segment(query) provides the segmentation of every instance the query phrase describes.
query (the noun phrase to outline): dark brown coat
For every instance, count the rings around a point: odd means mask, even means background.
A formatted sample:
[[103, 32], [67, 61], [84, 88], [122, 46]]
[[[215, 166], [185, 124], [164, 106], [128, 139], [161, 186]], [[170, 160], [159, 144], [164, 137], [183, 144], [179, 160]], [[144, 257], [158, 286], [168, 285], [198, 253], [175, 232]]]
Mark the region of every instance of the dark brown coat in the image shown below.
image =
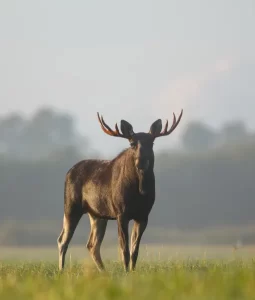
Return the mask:
[[[119, 241], [125, 270], [128, 270], [129, 261], [131, 257], [131, 269], [134, 270], [138, 255], [140, 240], [148, 222], [148, 217], [155, 200], [155, 190], [154, 163], [153, 142], [156, 137], [170, 134], [176, 127], [180, 121], [182, 113], [176, 122], [175, 115], [172, 127], [168, 132], [167, 125], [161, 134], [162, 124], [161, 120], [155, 121], [152, 125], [149, 133], [134, 133], [131, 125], [127, 121], [121, 120], [121, 134], [116, 124], [116, 131], [114, 131], [104, 122], [103, 118], [99, 118], [102, 129], [109, 135], [121, 137], [128, 139], [131, 147], [125, 150], [112, 160], [84, 160], [79, 162], [66, 173], [65, 188], [63, 229], [58, 239], [59, 251], [59, 269], [63, 268], [67, 249], [76, 227], [83, 214], [88, 214], [91, 222], [91, 231], [87, 246], [98, 269], [103, 271], [104, 267], [100, 254], [100, 248], [105, 232], [108, 220], [117, 220]], [[131, 252], [129, 252], [128, 239], [128, 224], [130, 220], [134, 220], [134, 225], [131, 238]]]

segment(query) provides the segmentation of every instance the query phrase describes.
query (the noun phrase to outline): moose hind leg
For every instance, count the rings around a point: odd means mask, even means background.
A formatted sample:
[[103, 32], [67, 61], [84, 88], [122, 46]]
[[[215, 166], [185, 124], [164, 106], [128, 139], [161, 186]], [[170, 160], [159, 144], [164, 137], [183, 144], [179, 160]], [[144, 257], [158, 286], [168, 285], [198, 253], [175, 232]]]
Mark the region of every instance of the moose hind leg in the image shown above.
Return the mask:
[[79, 215], [74, 215], [66, 217], [64, 214], [63, 223], [63, 228], [58, 239], [59, 259], [59, 270], [62, 270], [64, 267], [65, 261], [65, 257], [68, 247], [78, 223], [81, 217], [80, 213]]
[[100, 249], [105, 233], [107, 225], [107, 220], [97, 218], [89, 214], [91, 229], [90, 235], [86, 246], [90, 253], [94, 262], [96, 265], [99, 271], [104, 271], [105, 269], [104, 265], [101, 258]]

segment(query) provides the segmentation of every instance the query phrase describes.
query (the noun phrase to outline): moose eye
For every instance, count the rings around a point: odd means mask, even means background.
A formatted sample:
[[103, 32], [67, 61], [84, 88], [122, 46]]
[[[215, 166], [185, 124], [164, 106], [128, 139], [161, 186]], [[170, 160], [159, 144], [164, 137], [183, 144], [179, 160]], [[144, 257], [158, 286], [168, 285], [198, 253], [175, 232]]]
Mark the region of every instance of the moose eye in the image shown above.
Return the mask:
[[130, 144], [131, 148], [135, 148], [137, 145], [137, 143], [135, 142], [131, 142]]

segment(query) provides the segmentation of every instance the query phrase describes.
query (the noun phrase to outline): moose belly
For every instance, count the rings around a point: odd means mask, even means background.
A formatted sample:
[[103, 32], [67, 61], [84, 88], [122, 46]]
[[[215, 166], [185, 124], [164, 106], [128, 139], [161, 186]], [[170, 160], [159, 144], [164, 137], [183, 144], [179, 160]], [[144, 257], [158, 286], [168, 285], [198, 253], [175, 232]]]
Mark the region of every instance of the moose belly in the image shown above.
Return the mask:
[[82, 197], [83, 195], [83, 203], [84, 213], [90, 213], [95, 216], [100, 218], [109, 219], [116, 219], [116, 216], [111, 203], [108, 198], [106, 193], [101, 189], [100, 189], [95, 186], [88, 186], [88, 185], [83, 188]]
[[110, 207], [105, 203], [102, 201], [98, 201], [100, 202], [96, 203], [93, 201], [86, 201], [85, 199], [84, 206], [85, 210], [84, 211], [85, 213], [89, 213], [94, 216], [103, 219], [107, 219], [112, 220], [116, 219], [116, 217], [114, 213]]

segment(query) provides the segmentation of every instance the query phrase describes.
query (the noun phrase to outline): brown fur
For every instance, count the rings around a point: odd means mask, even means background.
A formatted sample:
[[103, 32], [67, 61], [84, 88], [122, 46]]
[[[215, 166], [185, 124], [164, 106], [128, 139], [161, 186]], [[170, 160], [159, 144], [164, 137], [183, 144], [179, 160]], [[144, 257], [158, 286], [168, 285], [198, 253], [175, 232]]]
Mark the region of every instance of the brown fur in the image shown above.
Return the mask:
[[[90, 235], [87, 243], [87, 247], [96, 265], [100, 271], [105, 269], [100, 254], [100, 247], [104, 237], [108, 220], [117, 220], [119, 241], [125, 270], [128, 270], [130, 259], [131, 259], [130, 269], [134, 271], [138, 255], [140, 241], [148, 222], [148, 217], [153, 206], [155, 199], [154, 157], [153, 148], [154, 135], [161, 133], [162, 125], [158, 120], [151, 125], [150, 133], [140, 133], [134, 134], [131, 126], [127, 121], [122, 121], [122, 131], [124, 135], [128, 137], [131, 147], [125, 150], [112, 160], [84, 160], [79, 162], [66, 173], [64, 201], [64, 212], [63, 229], [58, 239], [59, 255], [59, 270], [63, 269], [65, 260], [65, 255], [74, 232], [79, 221], [83, 214], [88, 214], [90, 219], [91, 227]], [[131, 250], [129, 250], [128, 239], [129, 241], [128, 226], [130, 220], [134, 220], [134, 224], [131, 237]], [[131, 131], [133, 136], [128, 136]]]

